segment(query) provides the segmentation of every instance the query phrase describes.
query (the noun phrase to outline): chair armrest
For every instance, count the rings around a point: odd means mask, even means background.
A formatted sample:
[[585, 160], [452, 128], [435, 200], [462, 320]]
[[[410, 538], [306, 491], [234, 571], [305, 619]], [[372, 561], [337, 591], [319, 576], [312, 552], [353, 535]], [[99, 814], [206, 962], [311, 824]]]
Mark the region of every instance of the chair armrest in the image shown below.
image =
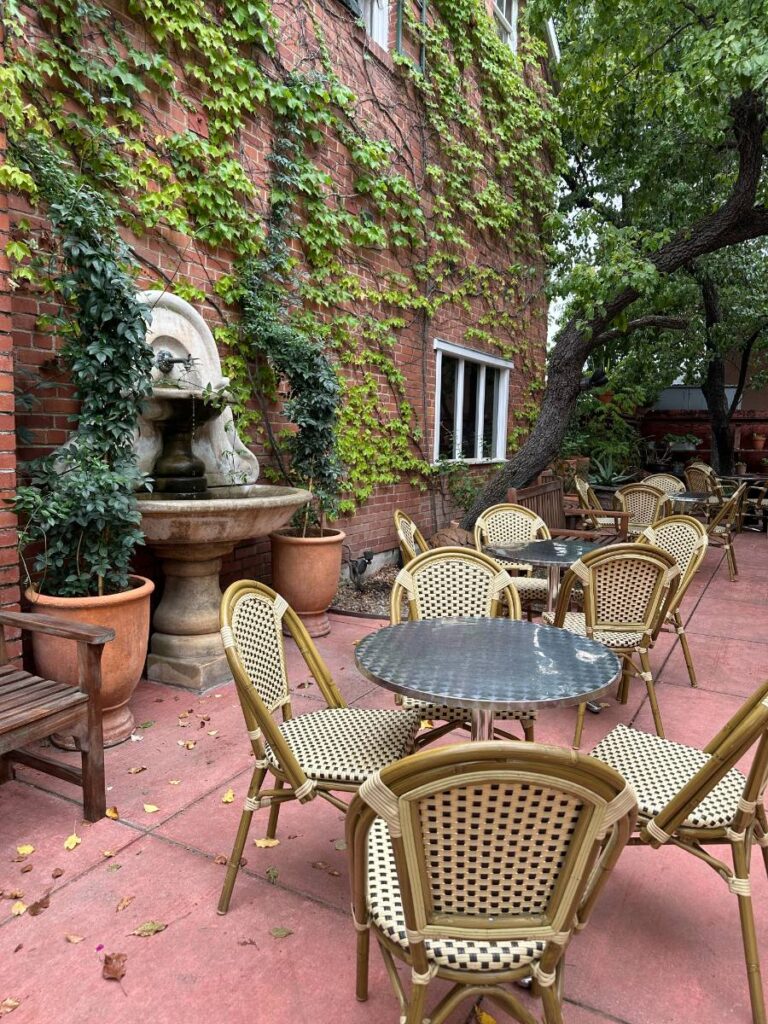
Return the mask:
[[612, 532], [605, 530], [586, 530], [553, 528], [549, 530], [552, 537], [559, 537], [585, 540], [610, 542], [615, 539], [621, 539], [621, 535], [617, 532]]
[[39, 632], [92, 645], [103, 645], [115, 638], [115, 631], [108, 627], [94, 626], [89, 624], [70, 622], [51, 616], [26, 612], [0, 612], [0, 625], [13, 627], [32, 632]]

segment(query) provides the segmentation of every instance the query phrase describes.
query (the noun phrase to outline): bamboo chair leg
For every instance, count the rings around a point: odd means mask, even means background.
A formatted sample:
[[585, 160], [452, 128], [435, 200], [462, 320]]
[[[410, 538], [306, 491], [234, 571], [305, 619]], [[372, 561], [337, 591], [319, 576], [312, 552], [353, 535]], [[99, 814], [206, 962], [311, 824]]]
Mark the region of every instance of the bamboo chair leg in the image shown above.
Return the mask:
[[534, 742], [535, 738], [534, 733], [535, 727], [535, 723], [532, 719], [531, 721], [522, 721], [521, 724], [523, 729], [525, 740], [528, 742]]
[[738, 574], [733, 546], [733, 540], [729, 533], [729, 535], [724, 546], [726, 554], [728, 566], [730, 582], [735, 582]]
[[573, 748], [579, 750], [581, 743], [584, 723], [586, 708], [586, 703], [581, 703], [577, 709], [577, 716], [573, 744]]
[[698, 684], [687, 638], [681, 616], [678, 609], [674, 614], [673, 618], [688, 672], [691, 687], [696, 688]]
[[628, 701], [631, 678], [631, 674], [628, 660], [622, 657], [622, 672], [617, 695], [620, 703], [626, 705]]
[[664, 731], [657, 699], [648, 653], [645, 651], [639, 654], [642, 667], [642, 674], [646, 684], [648, 694], [655, 726], [656, 732], [659, 737], [664, 738]]
[[[271, 804], [268, 822], [266, 837], [270, 839], [276, 838], [277, 827], [280, 808], [282, 801], [276, 801]], [[283, 779], [277, 779], [275, 789], [282, 789], [285, 784]]]
[[417, 984], [412, 984], [406, 1019], [405, 1024], [423, 1024], [424, 1020], [424, 1012], [426, 997], [427, 985]]
[[554, 986], [540, 987], [541, 998], [544, 1012], [544, 1020], [545, 1024], [563, 1024], [563, 1020], [561, 1003]]
[[356, 969], [356, 1000], [363, 1002], [368, 1000], [369, 964], [370, 934], [370, 928], [366, 928], [357, 932]]
[[[766, 1014], [761, 977], [759, 955], [751, 895], [737, 895], [739, 910], [752, 1012], [753, 1024], [766, 1024]], [[744, 842], [732, 844], [733, 857], [735, 874], [740, 878], [749, 878], [749, 859]]]
[[[254, 811], [243, 809], [231, 856], [228, 863], [225, 880], [220, 897], [217, 909], [219, 916], [227, 913], [246, 841]], [[256, 768], [254, 772], [248, 794], [249, 798], [254, 798], [258, 795], [266, 775], [266, 768]]]
[[[758, 802], [756, 813], [759, 826], [762, 831], [762, 836], [768, 844], [768, 819], [764, 805]], [[761, 850], [766, 873], [768, 876], [768, 845], [761, 844]]]

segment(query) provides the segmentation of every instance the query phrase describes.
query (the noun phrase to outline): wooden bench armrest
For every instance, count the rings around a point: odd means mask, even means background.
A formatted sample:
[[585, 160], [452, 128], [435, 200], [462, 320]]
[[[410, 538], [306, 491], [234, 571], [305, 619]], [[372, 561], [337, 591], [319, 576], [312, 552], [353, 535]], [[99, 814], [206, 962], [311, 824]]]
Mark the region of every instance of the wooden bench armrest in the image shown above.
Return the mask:
[[39, 632], [92, 645], [103, 645], [115, 638], [115, 631], [108, 627], [97, 626], [81, 623], [70, 622], [51, 616], [27, 612], [2, 612], [0, 614], [0, 625], [13, 627], [28, 631]]
[[554, 528], [549, 531], [553, 538], [560, 537], [594, 541], [607, 540], [620, 535], [602, 530], [584, 530], [565, 528]]

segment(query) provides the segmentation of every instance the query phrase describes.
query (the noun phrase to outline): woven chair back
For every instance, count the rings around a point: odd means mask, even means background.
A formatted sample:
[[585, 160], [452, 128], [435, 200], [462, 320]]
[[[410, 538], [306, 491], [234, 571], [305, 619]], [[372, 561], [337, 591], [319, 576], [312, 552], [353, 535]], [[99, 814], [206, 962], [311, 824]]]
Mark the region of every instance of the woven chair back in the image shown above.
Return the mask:
[[566, 573], [560, 592], [554, 621], [556, 625], [563, 625], [571, 592], [577, 580], [582, 582], [584, 593], [584, 610], [587, 635], [592, 636], [596, 630], [615, 633], [642, 633], [650, 638], [656, 635], [679, 586], [680, 571], [673, 556], [647, 544], [617, 544], [591, 552], [576, 562]]
[[674, 495], [684, 492], [686, 488], [684, 482], [671, 474], [661, 473], [648, 476], [642, 482], [647, 485], [656, 487], [670, 495]]
[[622, 510], [630, 513], [632, 526], [638, 526], [651, 525], [663, 516], [669, 505], [670, 499], [669, 494], [659, 488], [650, 486], [646, 483], [639, 483], [624, 486], [616, 491], [616, 499]]
[[765, 681], [750, 697], [703, 750], [710, 758], [664, 807], [642, 833], [643, 839], [656, 846], [666, 841], [718, 784], [752, 748], [756, 747], [742, 793], [731, 821], [725, 825], [737, 835], [751, 827], [768, 781], [768, 681]]
[[286, 669], [282, 625], [283, 616], [288, 606], [284, 599], [269, 588], [262, 586], [244, 588], [227, 607], [222, 625], [230, 628], [238, 657], [251, 685], [257, 693], [266, 710], [270, 713], [283, 706], [289, 699], [290, 694]]
[[479, 551], [483, 546], [500, 546], [539, 539], [550, 539], [550, 532], [546, 524], [536, 512], [523, 506], [515, 504], [504, 503], [492, 506], [484, 511], [477, 519], [474, 530], [475, 544]]
[[684, 477], [688, 491], [700, 493], [711, 493], [722, 498], [722, 489], [714, 470], [704, 462], [693, 462], [684, 469]]
[[[635, 818], [635, 796], [618, 773], [599, 770], [591, 757], [549, 747], [489, 742], [434, 748], [405, 759], [372, 775], [362, 786], [350, 809], [348, 847], [362, 854], [367, 849], [356, 833], [371, 829], [375, 812], [386, 824], [394, 851], [398, 879], [412, 948], [424, 938], [507, 940], [537, 938], [554, 946], [544, 952], [559, 958], [593, 888], [604, 882], [601, 860], [614, 857], [626, 840]], [[353, 860], [353, 886], [362, 873]]]
[[736, 490], [721, 506], [716, 513], [710, 520], [706, 528], [708, 536], [712, 534], [716, 531], [718, 527], [728, 530], [732, 530], [738, 517], [741, 503], [747, 488], [747, 483], [743, 482]]
[[673, 611], [680, 603], [706, 553], [708, 543], [706, 529], [702, 523], [692, 517], [684, 515], [673, 515], [660, 520], [653, 526], [648, 526], [638, 538], [638, 543], [647, 543], [672, 555], [680, 570], [680, 580], [674, 602], [667, 611]]
[[405, 513], [397, 509], [394, 514], [394, 521], [404, 565], [408, 564], [416, 556], [429, 550], [429, 546], [413, 520]]
[[587, 513], [586, 518], [593, 529], [599, 529], [601, 525], [599, 521], [598, 517], [605, 517], [610, 514], [607, 510], [603, 509], [599, 500], [593, 489], [586, 480], [578, 476], [574, 476], [574, 483], [579, 500], [580, 505]]
[[403, 596], [407, 597], [410, 619], [498, 616], [506, 603], [511, 618], [521, 619], [520, 600], [512, 585], [510, 575], [491, 558], [470, 549], [446, 547], [434, 549], [416, 558], [398, 573], [391, 593], [390, 614], [392, 624], [400, 623]]

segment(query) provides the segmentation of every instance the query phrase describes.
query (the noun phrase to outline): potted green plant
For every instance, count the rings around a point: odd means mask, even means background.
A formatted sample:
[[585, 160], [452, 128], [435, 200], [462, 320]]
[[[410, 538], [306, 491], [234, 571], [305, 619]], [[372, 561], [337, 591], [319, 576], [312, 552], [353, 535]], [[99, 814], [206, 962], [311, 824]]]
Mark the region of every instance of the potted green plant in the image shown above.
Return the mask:
[[753, 446], [755, 450], [760, 451], [764, 449], [766, 441], [766, 434], [759, 431], [755, 431], [752, 438], [753, 442]]
[[[80, 403], [73, 433], [64, 445], [24, 467], [24, 480], [11, 504], [20, 521], [19, 543], [27, 585], [26, 596], [33, 609], [49, 615], [113, 627], [117, 638], [105, 648], [102, 664], [102, 700], [105, 746], [126, 739], [134, 728], [128, 702], [140, 678], [146, 654], [152, 581], [131, 574], [130, 563], [137, 544], [141, 543], [140, 518], [134, 495], [141, 478], [134, 453], [134, 435], [142, 400], [151, 392], [151, 351], [145, 341], [148, 313], [126, 268], [130, 254], [115, 230], [110, 212], [100, 197], [68, 169], [46, 140], [30, 135], [14, 154], [36, 181], [41, 198], [47, 202], [56, 251], [31, 255], [27, 276], [43, 281], [62, 302], [62, 314], [48, 323], [65, 339], [59, 354]], [[38, 674], [76, 685], [79, 674], [73, 645], [35, 633], [34, 656]]]

